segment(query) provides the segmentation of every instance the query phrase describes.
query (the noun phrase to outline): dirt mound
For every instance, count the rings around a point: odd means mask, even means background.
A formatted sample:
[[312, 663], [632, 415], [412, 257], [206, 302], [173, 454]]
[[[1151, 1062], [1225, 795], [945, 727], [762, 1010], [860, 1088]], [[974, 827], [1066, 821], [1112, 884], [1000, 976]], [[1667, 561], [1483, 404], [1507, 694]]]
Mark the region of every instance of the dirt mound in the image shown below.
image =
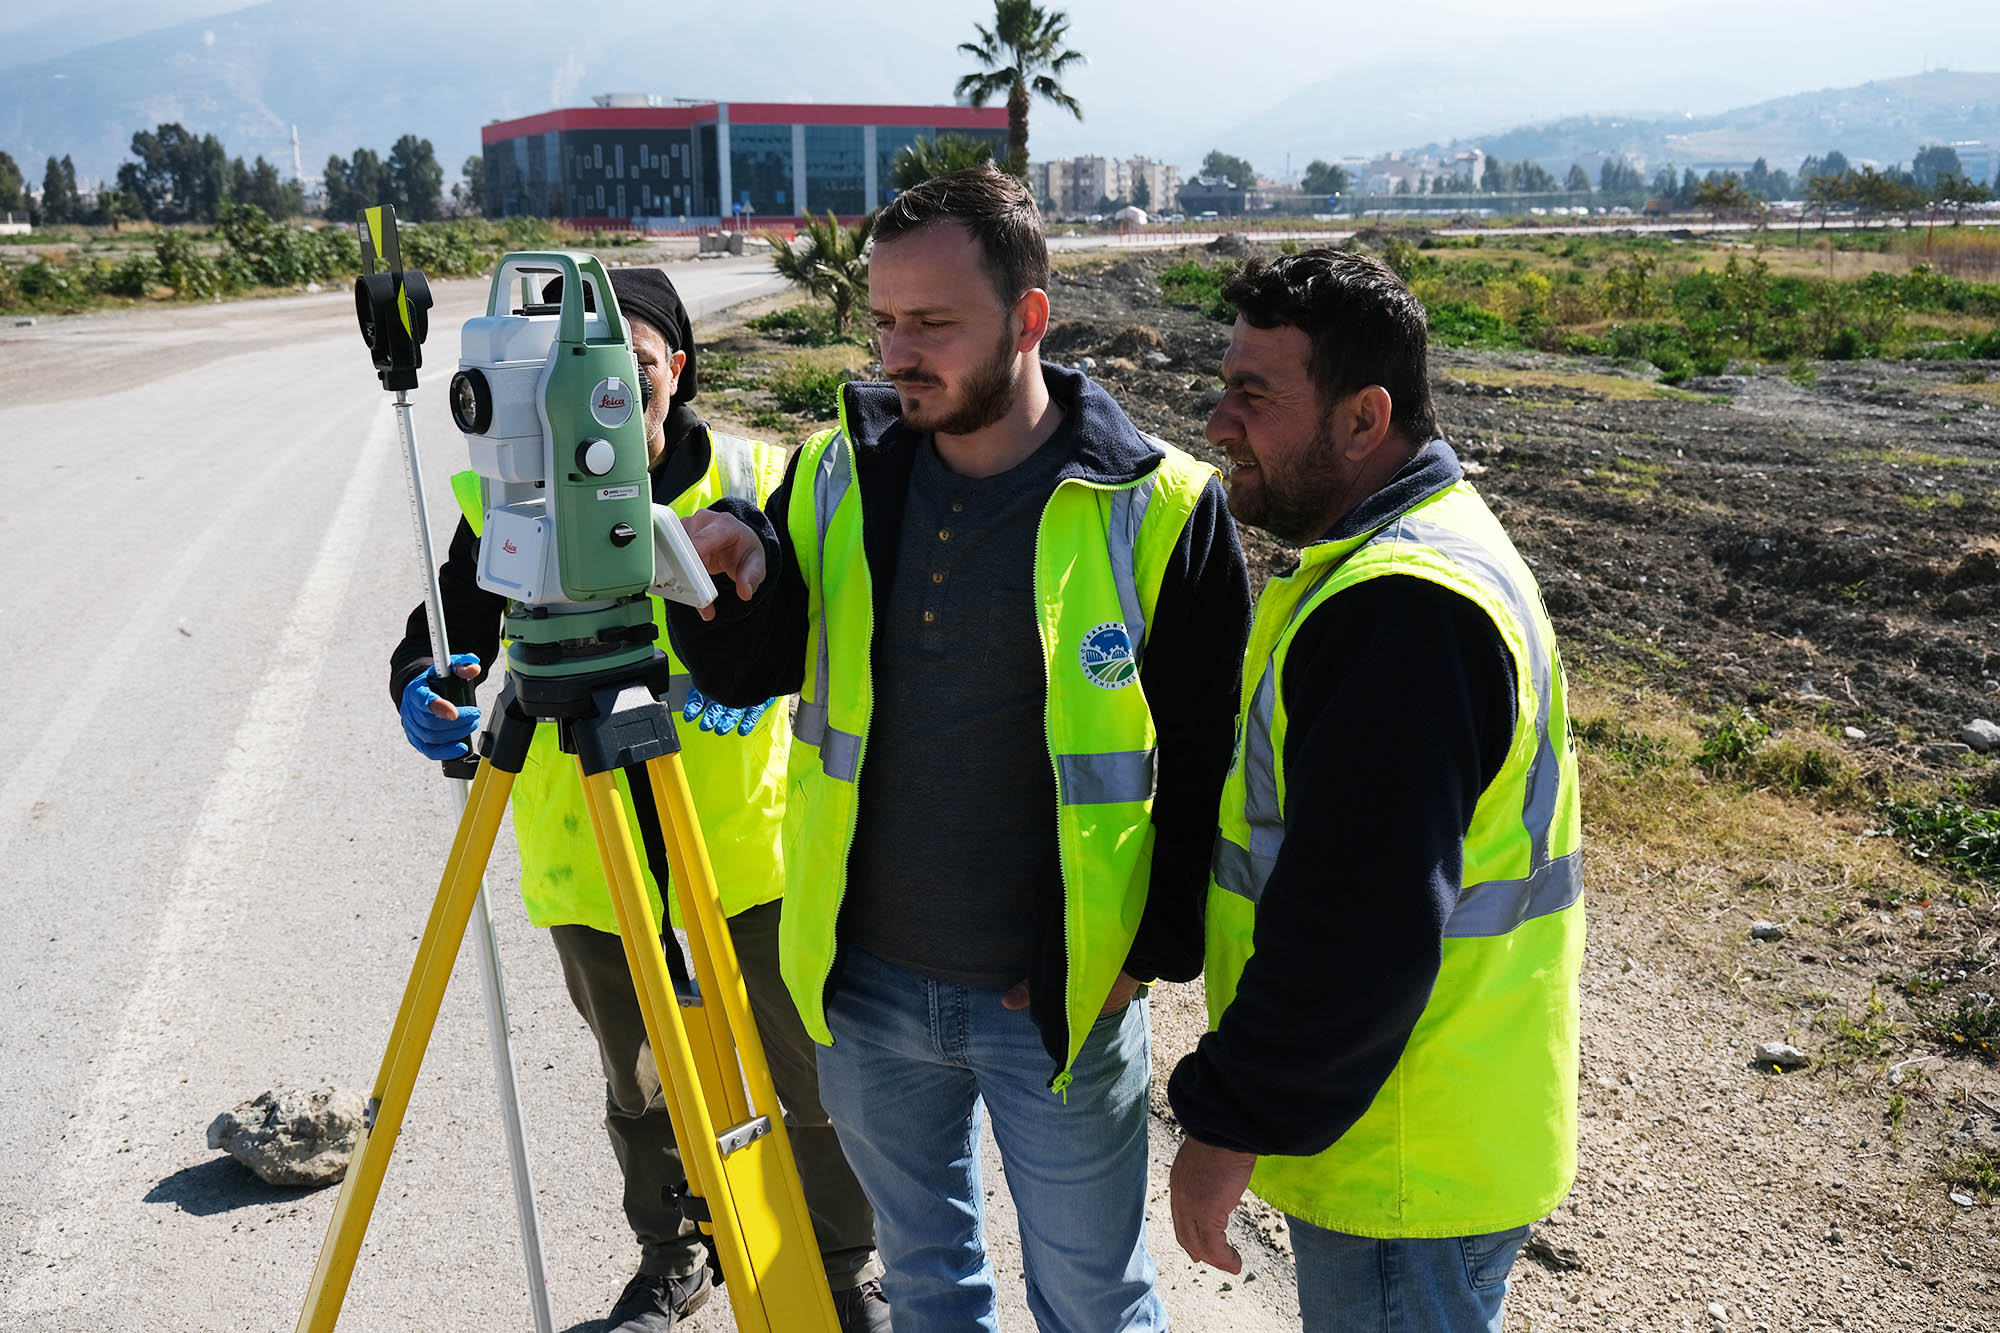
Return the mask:
[[[1727, 377], [1700, 394], [1634, 377], [1598, 358], [1433, 349], [1433, 390], [1440, 424], [1541, 574], [1545, 596], [1565, 641], [1592, 659], [1626, 666], [1719, 713], [1803, 702], [1827, 724], [1900, 735], [1899, 753], [1920, 766], [1928, 746], [1996, 707], [1986, 684], [2000, 669], [2000, 396], [1949, 362], [1824, 363], [1811, 387], [1773, 371]], [[1050, 338], [1063, 357], [1094, 356], [1096, 373], [1139, 425], [1219, 463], [1201, 440], [1230, 326], [1159, 299], [1157, 273], [1188, 258], [1186, 252], [1121, 259], [1095, 271], [1067, 275], [1053, 298], [1062, 323]], [[1256, 576], [1290, 565], [1290, 552], [1258, 531], [1242, 534]], [[1127, 349], [1140, 328], [1159, 335], [1172, 367], [1150, 366]], [[1106, 365], [1122, 354], [1137, 370]]]

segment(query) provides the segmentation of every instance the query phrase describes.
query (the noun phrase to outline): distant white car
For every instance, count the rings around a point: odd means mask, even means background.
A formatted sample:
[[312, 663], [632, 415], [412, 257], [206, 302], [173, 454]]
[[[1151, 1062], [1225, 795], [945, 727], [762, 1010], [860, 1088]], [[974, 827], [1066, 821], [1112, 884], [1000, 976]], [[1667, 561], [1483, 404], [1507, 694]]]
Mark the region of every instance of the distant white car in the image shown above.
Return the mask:
[[1216, 219], [1220, 215], [1214, 210], [1204, 210], [1197, 215], [1201, 219]]

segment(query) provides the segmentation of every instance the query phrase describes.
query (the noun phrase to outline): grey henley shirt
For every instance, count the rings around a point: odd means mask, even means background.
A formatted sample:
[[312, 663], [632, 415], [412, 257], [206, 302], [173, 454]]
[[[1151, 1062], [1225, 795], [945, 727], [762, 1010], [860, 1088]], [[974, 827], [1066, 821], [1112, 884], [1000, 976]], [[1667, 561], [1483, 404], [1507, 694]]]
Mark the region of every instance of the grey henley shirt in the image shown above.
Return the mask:
[[1073, 421], [1066, 421], [1039, 450], [1011, 470], [985, 479], [962, 476], [948, 468], [929, 436], [918, 445], [885, 619], [873, 629], [874, 702], [843, 920], [844, 941], [895, 965], [944, 981], [1000, 990], [1024, 979], [1038, 932], [1037, 903], [1051, 901], [1060, 886], [1055, 777], [1045, 731], [1046, 670], [1036, 627], [1033, 554], [1040, 517], [1075, 446]]

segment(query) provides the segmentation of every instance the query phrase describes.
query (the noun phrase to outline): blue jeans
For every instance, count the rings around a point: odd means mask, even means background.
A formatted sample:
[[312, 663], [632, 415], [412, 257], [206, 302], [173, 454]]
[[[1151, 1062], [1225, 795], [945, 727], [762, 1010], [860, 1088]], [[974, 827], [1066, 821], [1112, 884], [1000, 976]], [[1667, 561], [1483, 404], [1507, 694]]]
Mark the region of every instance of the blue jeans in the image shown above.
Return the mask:
[[1287, 1215], [1295, 1255], [1303, 1330], [1314, 1333], [1501, 1333], [1503, 1304], [1513, 1262], [1530, 1229], [1524, 1226], [1492, 1234], [1447, 1238], [1370, 1239], [1327, 1230]]
[[989, 1115], [1018, 1215], [1029, 1306], [1043, 1333], [1117, 1333], [1166, 1329], [1166, 1314], [1154, 1290], [1155, 1267], [1145, 1244], [1150, 1053], [1147, 1002], [1142, 998], [1096, 1022], [1076, 1063], [1066, 1100], [1047, 1088], [1055, 1067], [1026, 1011], [1005, 1010], [999, 992], [934, 981], [853, 950], [826, 1017], [835, 1043], [818, 1051], [821, 1096], [851, 1166], [875, 1211], [877, 1245], [897, 1333], [947, 1333], [998, 1329], [993, 1270], [985, 1251], [980, 1139], [983, 1112]]

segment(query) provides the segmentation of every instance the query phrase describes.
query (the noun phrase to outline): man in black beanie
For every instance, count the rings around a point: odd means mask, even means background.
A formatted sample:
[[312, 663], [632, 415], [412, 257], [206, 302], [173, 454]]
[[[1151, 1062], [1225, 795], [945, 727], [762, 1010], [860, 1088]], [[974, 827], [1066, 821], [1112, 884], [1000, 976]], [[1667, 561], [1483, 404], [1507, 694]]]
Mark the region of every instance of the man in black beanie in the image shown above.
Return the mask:
[[[624, 1211], [642, 1252], [638, 1269], [607, 1316], [607, 1333], [667, 1333], [710, 1296], [712, 1278], [707, 1244], [671, 1200], [686, 1180], [571, 760], [558, 752], [554, 727], [540, 728], [513, 793], [513, 822], [521, 854], [523, 895], [531, 923], [549, 929], [572, 1000], [595, 1036], [606, 1081], [606, 1124], [624, 1179]], [[675, 660], [673, 703], [682, 752], [749, 999], [779, 1097], [842, 1329], [885, 1333], [891, 1327], [874, 1248], [874, 1218], [820, 1103], [813, 1048], [779, 975], [777, 950], [783, 871], [779, 850], [790, 728], [788, 700], [735, 710], [704, 699]], [[685, 515], [729, 495], [762, 505], [784, 474], [785, 451], [712, 431], [692, 407], [698, 383], [693, 329], [673, 283], [657, 268], [613, 269], [611, 286], [630, 330], [639, 372], [654, 501]], [[417, 606], [392, 657], [390, 685], [411, 744], [430, 759], [463, 754], [481, 713], [438, 696], [423, 606]], [[476, 584], [481, 514], [466, 509], [438, 579], [456, 675], [477, 682], [497, 653], [505, 600]], [[652, 873], [646, 883], [663, 924], [668, 920]], [[560, 301], [559, 281], [543, 292], [545, 301]]]

